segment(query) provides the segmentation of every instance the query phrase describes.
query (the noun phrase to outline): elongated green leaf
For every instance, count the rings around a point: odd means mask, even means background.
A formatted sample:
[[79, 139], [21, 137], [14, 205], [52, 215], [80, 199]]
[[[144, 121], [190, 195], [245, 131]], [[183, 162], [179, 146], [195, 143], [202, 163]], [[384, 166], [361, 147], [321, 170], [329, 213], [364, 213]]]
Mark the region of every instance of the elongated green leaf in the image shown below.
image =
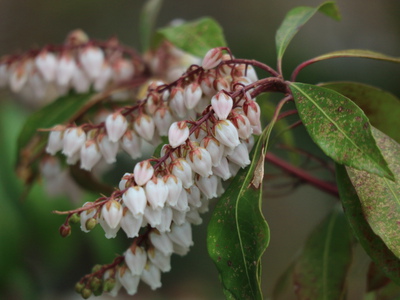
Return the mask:
[[149, 47], [151, 39], [152, 32], [154, 28], [155, 23], [163, 2], [163, 0], [147, 0], [145, 4], [142, 9], [140, 16], [140, 27], [139, 25], [141, 42], [143, 51], [147, 51]]
[[163, 28], [157, 31], [158, 35], [169, 41], [177, 47], [191, 54], [202, 57], [212, 48], [226, 46], [226, 44], [222, 29], [216, 21], [208, 17], [180, 25]]
[[347, 168], [350, 179], [354, 186], [361, 202], [362, 209], [365, 217], [375, 234], [379, 236], [391, 251], [400, 259], [400, 237], [399, 233], [400, 217], [400, 145], [390, 138], [376, 129], [372, 130], [385, 158], [394, 174], [396, 183], [385, 178], [379, 177], [364, 171], [359, 171], [351, 168]]
[[348, 230], [347, 222], [343, 213], [340, 209], [336, 208], [310, 235], [300, 256], [295, 265], [293, 278], [295, 289], [298, 299], [330, 299], [335, 300], [342, 299], [345, 293], [345, 283], [346, 277], [352, 258], [352, 245], [350, 236]]
[[392, 179], [393, 175], [375, 142], [371, 132], [371, 125], [362, 110], [349, 99], [338, 93], [332, 90], [312, 85], [300, 83], [291, 83], [290, 88], [292, 92], [302, 121], [311, 137], [327, 155], [337, 162], [362, 170]]
[[369, 119], [370, 123], [375, 127], [394, 139], [398, 142], [400, 142], [400, 120], [399, 116], [400, 108], [400, 99], [388, 92], [375, 87], [359, 83], [351, 82], [329, 82], [318, 85], [323, 87], [335, 90], [353, 101], [362, 109]]
[[340, 20], [340, 15], [337, 7], [334, 2], [326, 2], [317, 7], [309, 7], [305, 6], [297, 7], [288, 12], [285, 18], [277, 31], [275, 39], [276, 43], [278, 62], [282, 59], [284, 53], [290, 42], [300, 29], [315, 13], [319, 11], [336, 20]]
[[382, 271], [392, 280], [398, 284], [400, 284], [400, 261], [388, 248], [382, 240], [374, 233], [364, 216], [360, 200], [354, 187], [348, 175], [345, 167], [337, 164], [336, 167], [336, 177], [341, 200], [347, 219], [354, 234], [366, 252]]
[[269, 228], [261, 212], [262, 188], [262, 181], [264, 173], [264, 159], [271, 128], [267, 127], [258, 141], [254, 151], [251, 165], [245, 169], [240, 170], [218, 203], [214, 211], [208, 227], [207, 245], [209, 254], [218, 269], [225, 294], [228, 299], [263, 299], [260, 284], [260, 259], [269, 242]]

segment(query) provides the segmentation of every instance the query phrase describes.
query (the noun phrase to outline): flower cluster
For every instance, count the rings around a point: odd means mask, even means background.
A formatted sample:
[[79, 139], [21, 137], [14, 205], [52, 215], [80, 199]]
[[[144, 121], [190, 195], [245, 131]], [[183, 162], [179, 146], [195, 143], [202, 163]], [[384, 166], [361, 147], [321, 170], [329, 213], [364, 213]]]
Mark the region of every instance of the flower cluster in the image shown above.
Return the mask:
[[[224, 194], [223, 182], [234, 176], [240, 168], [244, 168], [250, 164], [249, 154], [254, 142], [253, 134], [261, 133], [260, 108], [251, 95], [257, 81], [254, 68], [235, 62], [230, 55], [223, 55], [220, 48], [210, 50], [204, 59], [202, 67], [192, 66], [178, 79], [172, 83], [154, 82], [149, 84], [144, 98], [133, 106], [122, 108], [108, 116], [103, 123], [97, 125], [65, 126], [59, 125], [52, 129], [46, 150], [53, 155], [60, 150], [67, 156], [67, 162], [74, 163], [80, 158], [82, 168], [90, 170], [103, 156], [107, 162], [114, 162], [119, 145], [135, 159], [140, 152], [140, 140], [159, 143], [159, 136], [168, 136], [169, 144], [162, 146], [160, 157], [144, 160], [136, 164], [132, 173], [126, 173], [121, 179], [118, 190], [108, 197], [102, 197], [93, 202], [85, 203], [82, 208], [70, 212], [69, 217], [76, 214], [80, 216], [81, 229], [87, 233], [98, 224], [104, 229], [107, 238], [114, 238], [121, 227], [129, 238], [134, 238], [134, 242], [121, 259], [89, 277], [84, 277], [79, 284], [79, 292], [84, 296], [94, 278], [113, 283], [104, 289], [114, 295], [122, 285], [129, 294], [135, 294], [140, 279], [154, 289], [161, 286], [161, 272], [170, 271], [170, 256], [174, 253], [185, 255], [192, 244], [191, 225], [203, 223], [200, 214], [207, 211], [209, 200]], [[69, 234], [70, 228], [67, 222], [60, 230], [63, 235]]]
[[98, 42], [89, 40], [86, 34], [79, 30], [69, 33], [64, 45], [54, 46], [50, 45], [39, 50], [32, 50], [26, 53], [5, 57], [0, 60], [0, 87], [8, 86], [11, 91], [33, 102], [46, 103], [66, 94], [71, 89], [78, 93], [88, 92], [92, 87], [94, 91], [102, 91], [112, 85], [117, 85], [126, 81], [143, 72], [141, 65], [134, 53], [127, 53], [122, 45], [115, 39], [104, 42]]

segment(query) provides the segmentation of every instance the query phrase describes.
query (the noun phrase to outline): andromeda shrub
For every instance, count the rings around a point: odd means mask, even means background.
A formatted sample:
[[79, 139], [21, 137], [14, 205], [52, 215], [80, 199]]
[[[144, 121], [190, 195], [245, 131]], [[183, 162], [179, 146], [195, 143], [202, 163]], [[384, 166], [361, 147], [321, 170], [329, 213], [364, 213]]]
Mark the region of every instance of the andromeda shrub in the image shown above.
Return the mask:
[[[260, 209], [268, 199], [263, 197], [264, 167], [266, 160], [298, 179], [337, 197], [341, 202], [310, 235], [302, 251], [282, 277], [272, 296], [279, 297], [285, 281], [291, 282], [299, 299], [340, 299], [346, 296], [346, 282], [355, 244], [360, 243], [372, 260], [368, 276], [369, 299], [399, 295], [400, 273], [400, 184], [400, 102], [395, 96], [378, 88], [355, 82], [330, 82], [316, 85], [297, 82], [296, 77], [305, 67], [320, 61], [342, 57], [365, 58], [399, 63], [400, 59], [367, 50], [342, 50], [324, 54], [301, 63], [288, 79], [282, 75], [282, 58], [291, 40], [305, 23], [318, 11], [338, 20], [340, 16], [334, 2], [326, 2], [317, 7], [296, 7], [288, 13], [276, 33], [277, 69], [258, 61], [236, 57], [227, 46], [220, 27], [213, 19], [205, 18], [152, 31], [153, 23], [162, 1], [149, 0], [144, 8], [141, 21], [142, 43], [146, 46], [143, 54], [113, 38], [106, 41], [93, 40], [80, 30], [72, 31], [62, 45], [51, 45], [0, 58], [0, 84], [39, 107], [27, 120], [18, 138], [17, 172], [28, 186], [41, 178], [49, 194], [66, 194], [79, 201], [82, 189], [98, 192], [100, 197], [73, 210], [53, 212], [66, 217], [59, 230], [62, 237], [68, 237], [75, 226], [87, 232], [100, 225], [108, 239], [114, 238], [120, 230], [128, 239], [127, 249], [107, 265], [97, 265], [77, 282], [75, 289], [84, 298], [105, 293], [116, 296], [122, 287], [130, 296], [136, 293], [140, 280], [154, 289], [161, 287], [161, 273], [170, 271], [172, 254], [185, 255], [193, 245], [192, 226], [202, 224], [202, 214], [209, 211], [209, 201], [216, 201], [208, 227], [207, 245], [209, 254], [218, 269], [223, 290], [227, 299], [262, 299], [260, 260], [269, 243], [270, 231]], [[269, 152], [270, 143], [285, 142], [274, 130], [279, 122], [279, 132], [303, 126], [313, 141], [336, 165], [336, 185], [313, 176], [288, 156], [285, 160]], [[102, 178], [106, 164], [116, 163], [118, 152], [125, 152], [133, 161], [130, 173], [121, 174], [119, 186], [113, 189]], [[271, 110], [271, 103], [260, 94], [279, 93], [282, 99]], [[150, 156], [142, 144], [155, 146], [154, 155]], [[259, 69], [269, 76], [258, 78]]]

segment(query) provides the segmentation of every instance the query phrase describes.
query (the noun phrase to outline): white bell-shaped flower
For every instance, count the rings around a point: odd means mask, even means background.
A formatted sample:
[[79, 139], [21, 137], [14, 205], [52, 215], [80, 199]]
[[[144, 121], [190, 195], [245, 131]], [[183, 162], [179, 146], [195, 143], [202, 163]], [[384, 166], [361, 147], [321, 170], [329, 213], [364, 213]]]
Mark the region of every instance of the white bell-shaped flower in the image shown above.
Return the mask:
[[213, 68], [219, 65], [219, 64], [222, 60], [223, 54], [220, 48], [211, 48], [206, 54], [203, 59], [202, 64], [203, 69], [208, 70]]
[[213, 175], [212, 175], [208, 177], [198, 177], [196, 181], [196, 184], [202, 193], [209, 199], [217, 197], [217, 190], [218, 180], [217, 176]]
[[181, 179], [183, 187], [186, 188], [191, 188], [189, 187], [193, 185], [193, 174], [192, 169], [189, 163], [183, 158], [180, 158], [175, 160], [170, 164], [171, 172], [171, 173], [180, 179]]
[[28, 81], [28, 73], [26, 69], [24, 64], [20, 63], [18, 65], [16, 64], [11, 68], [9, 78], [9, 82], [11, 91], [15, 93], [18, 93], [22, 91]]
[[212, 107], [215, 113], [220, 120], [226, 120], [228, 116], [232, 109], [233, 105], [233, 99], [228, 95], [224, 92], [220, 91], [216, 95], [212, 97], [211, 102]]
[[180, 87], [176, 87], [172, 89], [170, 96], [169, 106], [178, 118], [182, 118], [186, 116], [187, 112], [187, 109], [185, 105], [184, 96], [184, 90]]
[[132, 274], [132, 273], [127, 266], [123, 265], [118, 269], [117, 274], [117, 279], [122, 285], [126, 290], [129, 295], [132, 295], [136, 294], [139, 282], [141, 277], [137, 275]]
[[235, 148], [238, 144], [239, 146], [240, 142], [237, 129], [236, 128], [232, 123], [231, 121], [227, 120], [221, 120], [217, 122], [216, 122], [212, 130], [213, 134], [216, 138], [216, 139], [229, 148]]
[[52, 155], [54, 155], [63, 148], [63, 137], [65, 126], [60, 125], [56, 125], [58, 126], [53, 127], [51, 132], [50, 132], [46, 149], [46, 152]]
[[198, 83], [191, 83], [185, 88], [184, 93], [184, 97], [185, 105], [188, 110], [192, 110], [198, 103], [200, 100], [202, 95], [202, 91]]
[[150, 286], [151, 289], [154, 290], [161, 287], [162, 286], [161, 279], [161, 272], [159, 268], [152, 263], [148, 262], [141, 276], [141, 280]]
[[233, 176], [231, 174], [228, 161], [226, 157], [223, 157], [221, 160], [220, 164], [212, 168], [213, 174], [220, 177], [225, 181]]
[[147, 202], [147, 198], [145, 192], [145, 190], [140, 186], [132, 186], [134, 187], [129, 187], [122, 197], [124, 203], [132, 213], [135, 216], [143, 215], [146, 207]]
[[191, 189], [186, 190], [187, 194], [188, 204], [189, 202], [190, 206], [197, 208], [201, 206], [201, 194], [199, 188], [195, 185], [193, 185], [189, 188]]
[[[90, 231], [87, 227], [87, 221], [95, 216], [97, 210], [93, 208], [91, 209], [85, 210], [80, 213], [80, 219], [81, 227], [80, 225], [81, 230], [87, 233]], [[89, 206], [93, 204], [92, 202], [87, 202], [82, 206], [85, 207]]]
[[212, 160], [210, 154], [206, 149], [202, 147], [198, 147], [194, 146], [188, 153], [186, 157], [187, 162], [189, 163], [193, 171], [204, 177], [209, 177], [207, 176], [212, 175]]
[[103, 64], [105, 59], [103, 51], [99, 48], [91, 46], [87, 47], [81, 51], [80, 56], [80, 61], [82, 65], [84, 70], [91, 80], [94, 80], [100, 76], [102, 69]]
[[187, 222], [194, 225], [201, 225], [203, 221], [198, 211], [199, 210], [189, 210], [191, 211], [187, 212], [186, 217]]
[[80, 167], [85, 170], [90, 171], [100, 160], [102, 156], [99, 150], [99, 148], [95, 141], [93, 139], [91, 140], [87, 140], [83, 146], [81, 148], [80, 152], [80, 156], [81, 162]]
[[173, 245], [171, 240], [169, 236], [170, 233], [162, 233], [158, 233], [154, 231], [153, 231], [149, 234], [149, 238], [154, 247], [164, 254], [165, 255], [171, 255], [173, 252]]
[[248, 166], [251, 162], [249, 157], [249, 153], [246, 144], [242, 143], [235, 148], [232, 154], [227, 157], [229, 160], [230, 161], [238, 165], [242, 168], [244, 168]]
[[226, 147], [215, 138], [211, 136], [207, 136], [209, 137], [206, 137], [201, 141], [200, 146], [205, 148], [209, 153], [211, 157], [212, 162], [212, 166], [216, 166], [219, 165], [222, 158], [224, 154], [224, 148]]
[[65, 130], [63, 138], [63, 149], [62, 153], [69, 157], [73, 156], [73, 155], [79, 151], [84, 144], [86, 140], [86, 135], [82, 128], [78, 127], [73, 127]]
[[111, 142], [115, 142], [119, 141], [126, 131], [128, 126], [128, 123], [126, 119], [121, 113], [117, 112], [112, 114], [111, 114], [107, 117], [105, 121], [105, 125], [107, 132], [108, 137]]
[[164, 178], [163, 178], [168, 190], [168, 196], [166, 202], [171, 206], [175, 206], [178, 200], [178, 198], [182, 190], [182, 181], [176, 176], [172, 174], [171, 174], [164, 176]]
[[169, 232], [170, 230], [170, 226], [172, 221], [173, 213], [171, 207], [167, 206], [165, 206], [162, 210], [161, 219], [161, 223], [155, 227], [160, 232]]
[[128, 238], [133, 238], [139, 236], [139, 231], [143, 222], [143, 215], [140, 215], [134, 216], [131, 212], [126, 206], [123, 211], [123, 216], [120, 223], [121, 227], [125, 232]]
[[35, 59], [35, 63], [36, 67], [47, 82], [53, 82], [56, 78], [56, 72], [58, 65], [58, 60], [54, 54], [46, 51], [42, 51]]
[[183, 212], [186, 212], [190, 209], [188, 203], [188, 195], [185, 189], [183, 189], [181, 193], [179, 195], [178, 200], [176, 204], [173, 208], [176, 210]]
[[134, 128], [137, 133], [144, 139], [150, 142], [153, 138], [155, 130], [155, 124], [153, 118], [148, 115], [144, 114], [140, 114], [136, 119], [134, 123]]
[[168, 107], [163, 106], [163, 107], [158, 108], [155, 112], [153, 117], [155, 125], [157, 129], [160, 136], [167, 136], [168, 134], [168, 130], [173, 122], [173, 117]]
[[107, 221], [105, 221], [103, 217], [100, 217], [98, 220], [98, 221], [105, 233], [105, 237], [108, 239], [114, 238], [116, 237], [118, 232], [120, 228], [120, 224], [116, 225], [118, 226], [114, 228], [112, 228], [108, 225]]
[[250, 122], [254, 134], [257, 134], [255, 135], [261, 134], [262, 131], [260, 118], [261, 112], [259, 105], [254, 101], [248, 101], [243, 107], [244, 111]]
[[75, 72], [77, 68], [77, 66], [74, 59], [71, 55], [67, 54], [63, 54], [59, 59], [56, 70], [56, 83], [61, 86], [68, 86], [70, 83]]
[[168, 188], [162, 178], [156, 177], [154, 177], [146, 183], [145, 188], [145, 190], [148, 203], [149, 202], [153, 209], [162, 208], [163, 208], [167, 199], [168, 195]]
[[181, 145], [185, 144], [185, 143], [189, 136], [189, 129], [186, 121], [181, 121], [177, 122], [174, 122], [169, 128], [168, 134], [168, 138], [170, 145], [174, 148], [175, 148]]
[[163, 272], [169, 272], [171, 269], [171, 255], [164, 255], [163, 253], [156, 249], [149, 249], [147, 253], [148, 257], [153, 264], [157, 267]]
[[146, 223], [150, 225], [150, 226], [154, 228], [162, 223], [162, 216], [163, 210], [159, 208], [155, 209], [154, 209], [149, 205], [147, 206], [146, 206], [144, 214], [144, 223]]
[[72, 87], [74, 88], [77, 93], [85, 93], [89, 91], [91, 83], [89, 78], [88, 77], [82, 69], [78, 67], [73, 74], [71, 82]]
[[99, 92], [100, 91], [104, 90], [110, 83], [112, 79], [113, 71], [109, 64], [106, 62], [104, 62], [101, 68], [101, 71], [99, 75], [94, 81], [93, 87], [95, 91]]
[[130, 155], [132, 159], [136, 159], [142, 156], [141, 149], [142, 140], [141, 139], [133, 130], [127, 130], [123, 136], [121, 141], [121, 145], [122, 149]]
[[133, 275], [141, 275], [146, 265], [147, 261], [147, 252], [141, 247], [137, 246], [133, 246], [126, 251], [124, 255], [125, 260], [124, 258], [126, 264]]
[[102, 207], [102, 216], [107, 223], [108, 225], [111, 229], [115, 229], [119, 225], [122, 218], [123, 210], [121, 204], [115, 200], [110, 200], [105, 203]]
[[116, 162], [116, 157], [118, 152], [119, 146], [119, 144], [111, 141], [110, 140], [107, 134], [100, 134], [97, 139], [100, 150], [101, 153], [107, 163], [110, 164]]
[[186, 210], [182, 211], [180, 211], [176, 209], [172, 208], [172, 214], [173, 212], [172, 219], [174, 223], [174, 224], [181, 225], [185, 222], [186, 222], [186, 215], [187, 211]]
[[180, 245], [184, 247], [189, 247], [193, 245], [192, 234], [192, 228], [190, 223], [186, 222], [184, 224], [180, 225], [172, 224], [171, 229], [172, 230], [168, 233], [168, 237], [175, 243]]

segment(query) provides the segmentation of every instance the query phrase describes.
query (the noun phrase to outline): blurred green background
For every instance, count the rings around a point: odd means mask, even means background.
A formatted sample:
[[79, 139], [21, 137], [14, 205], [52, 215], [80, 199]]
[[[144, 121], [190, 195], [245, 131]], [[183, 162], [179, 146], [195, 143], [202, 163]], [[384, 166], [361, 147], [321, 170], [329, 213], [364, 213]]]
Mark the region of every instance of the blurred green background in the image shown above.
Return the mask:
[[[116, 240], [106, 240], [100, 227], [89, 234], [82, 233], [77, 226], [73, 228], [73, 235], [63, 240], [58, 233], [58, 228], [64, 218], [50, 213], [53, 209], [70, 209], [81, 204], [74, 204], [62, 197], [51, 199], [45, 195], [40, 184], [35, 186], [27, 198], [21, 201], [22, 186], [14, 174], [15, 142], [20, 128], [31, 111], [21, 105], [6, 91], [0, 92], [0, 299], [80, 299], [73, 291], [73, 285], [80, 277], [89, 272], [94, 263], [109, 263], [117, 253], [122, 253], [129, 244], [121, 232]], [[139, 48], [138, 25], [139, 12], [144, 1], [124, 0], [71, 0], [65, 1], [43, 0], [0, 0], [0, 55], [22, 51], [49, 43], [61, 43], [70, 30], [80, 28], [96, 39], [105, 39], [115, 35], [124, 43]], [[284, 58], [284, 69], [286, 76], [301, 61], [330, 51], [355, 48], [368, 49], [399, 57], [400, 41], [400, 0], [338, 0], [338, 4], [344, 20], [337, 22], [319, 14], [308, 23], [293, 41]], [[191, 20], [207, 15], [215, 18], [223, 27], [228, 44], [236, 57], [253, 58], [274, 66], [275, 62], [274, 34], [285, 14], [294, 6], [304, 5], [317, 6], [321, 1], [269, 0], [230, 1], [220, 0], [165, 0], [156, 26], [162, 26], [176, 18]], [[309, 232], [326, 214], [337, 200], [306, 185], [285, 196], [271, 196], [275, 185], [267, 184], [264, 212], [271, 229], [271, 241], [263, 262], [263, 286], [268, 296], [277, 278], [289, 264]], [[207, 255], [205, 239], [209, 212], [204, 218], [203, 225], [194, 228], [195, 245], [186, 257], [173, 257], [172, 271], [162, 276], [163, 288], [153, 293], [142, 283], [135, 299], [223, 299], [216, 270]], [[400, 96], [400, 68], [394, 64], [358, 59], [339, 59], [314, 65], [301, 73], [297, 80], [310, 83], [334, 80], [352, 80], [378, 86]], [[361, 258], [351, 275], [356, 279], [349, 299], [357, 299], [357, 292], [363, 288], [362, 271], [366, 258]], [[302, 130], [295, 130], [299, 147], [315, 151]], [[88, 195], [84, 201], [93, 200], [95, 196]], [[332, 180], [327, 174], [323, 173], [326, 178]], [[123, 293], [118, 299], [125, 299]]]

